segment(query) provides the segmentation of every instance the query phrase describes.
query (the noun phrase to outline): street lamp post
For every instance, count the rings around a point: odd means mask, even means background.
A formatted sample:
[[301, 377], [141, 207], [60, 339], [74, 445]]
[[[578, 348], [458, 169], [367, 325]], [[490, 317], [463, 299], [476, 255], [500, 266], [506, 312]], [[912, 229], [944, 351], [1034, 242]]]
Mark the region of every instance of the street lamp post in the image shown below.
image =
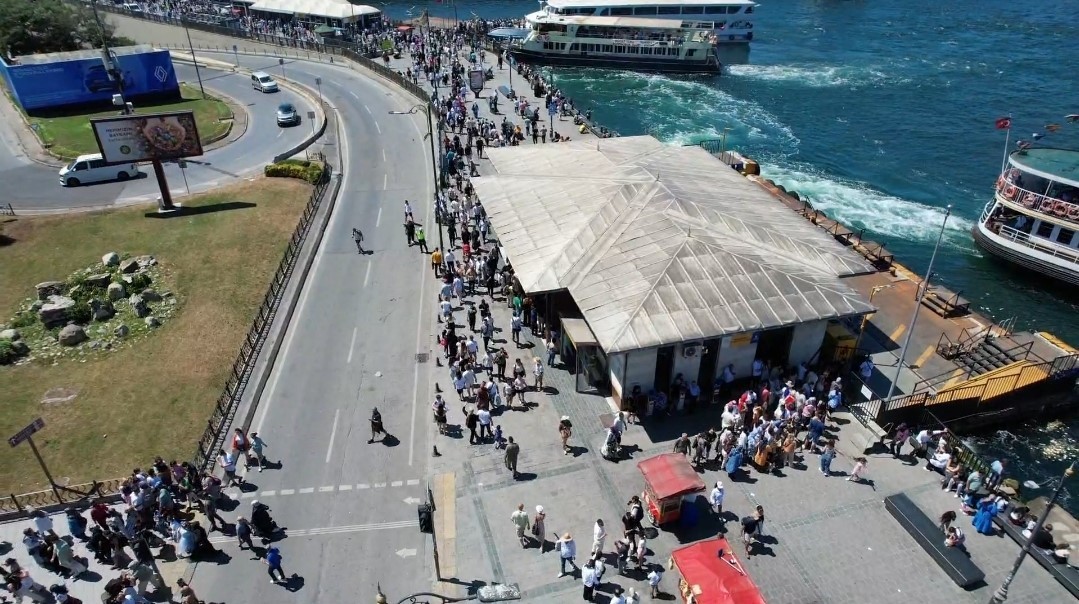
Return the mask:
[[1055, 505], [1063, 488], [1066, 479], [1071, 477], [1076, 469], [1073, 461], [1065, 471], [1045, 508], [1031, 532], [1031, 539], [1027, 540], [1016, 559], [1011, 570], [1002, 583], [989, 600], [989, 604], [1002, 604], [1006, 601], [1008, 594], [1008, 589], [1015, 577], [1021, 565], [1027, 556], [1032, 545], [1032, 540], [1035, 534], [1042, 529], [1049, 514]]
[[181, 21], [185, 30], [192, 58], [195, 68], [203, 100], [207, 97], [204, 89], [200, 71], [194, 49], [189, 29], [187, 23], [186, 18], [182, 18]]
[[943, 237], [947, 222], [952, 210], [952, 205], [946, 206], [946, 211], [930, 261], [924, 282], [917, 295], [911, 320], [900, 352], [895, 375], [883, 400], [888, 400], [894, 395], [910, 341], [915, 329], [915, 325], [922, 305], [922, 301], [928, 290], [928, 283], [932, 276], [932, 272], [936, 257]]
[[[869, 320], [874, 313], [870, 312], [865, 314], [861, 322], [859, 331], [854, 348], [855, 352], [859, 349], [861, 340]], [[871, 304], [876, 294], [885, 289], [894, 287], [894, 284], [875, 285], [871, 290], [868, 302]]]
[[429, 139], [431, 155], [431, 166], [435, 191], [433, 202], [436, 210], [436, 223], [438, 231], [439, 243], [440, 249], [445, 251], [441, 221], [438, 216], [438, 209], [437, 205], [438, 199], [439, 182], [438, 171], [438, 159], [434, 139], [434, 128], [432, 118], [432, 111], [430, 106], [425, 104], [418, 104], [406, 111], [388, 111], [393, 115], [414, 115], [419, 111], [424, 113], [427, 119], [428, 129], [427, 138]]

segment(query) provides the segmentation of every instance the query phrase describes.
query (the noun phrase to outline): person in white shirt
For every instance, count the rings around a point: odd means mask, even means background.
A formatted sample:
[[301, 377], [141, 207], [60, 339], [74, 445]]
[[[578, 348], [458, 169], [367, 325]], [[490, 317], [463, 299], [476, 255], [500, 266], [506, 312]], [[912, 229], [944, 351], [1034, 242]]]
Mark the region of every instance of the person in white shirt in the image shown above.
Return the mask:
[[723, 523], [723, 504], [725, 493], [723, 482], [717, 481], [710, 494], [709, 500], [714, 512], [720, 520]]
[[651, 598], [657, 598], [660, 593], [659, 585], [662, 579], [663, 573], [661, 567], [655, 567], [647, 576], [648, 581], [651, 591]]
[[760, 382], [763, 372], [763, 362], [759, 359], [754, 359], [752, 366], [751, 373], [753, 380], [754, 386]]
[[584, 565], [581, 571], [583, 587], [583, 599], [590, 602], [593, 601], [595, 587], [597, 582], [595, 567], [595, 560], [589, 559]]
[[492, 419], [490, 412], [486, 409], [480, 409], [476, 412], [479, 425], [479, 435], [482, 441], [485, 437], [485, 435], [493, 438], [492, 427], [491, 429]]
[[918, 445], [918, 450], [915, 454], [924, 456], [928, 454], [928, 447], [932, 439], [948, 432], [946, 428], [945, 429], [934, 431], [927, 429], [920, 431], [915, 438]]
[[623, 594], [623, 591], [621, 587], [615, 587], [612, 596], [610, 600], [610, 604], [627, 604], [627, 601]]
[[533, 373], [534, 377], [534, 387], [537, 392], [543, 389], [544, 385], [543, 381], [544, 369], [542, 362], [539, 357], [534, 357]]
[[597, 519], [594, 526], [592, 552], [594, 554], [602, 554], [607, 533], [602, 519]]

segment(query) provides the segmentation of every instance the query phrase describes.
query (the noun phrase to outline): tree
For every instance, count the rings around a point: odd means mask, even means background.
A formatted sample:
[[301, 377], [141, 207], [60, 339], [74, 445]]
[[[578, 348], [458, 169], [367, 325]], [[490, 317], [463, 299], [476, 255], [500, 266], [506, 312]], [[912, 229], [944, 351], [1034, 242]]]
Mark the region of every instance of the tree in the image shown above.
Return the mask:
[[[6, 58], [32, 54], [68, 51], [100, 47], [102, 42], [102, 32], [89, 6], [70, 4], [57, 0], [0, 0], [0, 50]], [[102, 20], [105, 39], [113, 46], [115, 41], [112, 26]]]

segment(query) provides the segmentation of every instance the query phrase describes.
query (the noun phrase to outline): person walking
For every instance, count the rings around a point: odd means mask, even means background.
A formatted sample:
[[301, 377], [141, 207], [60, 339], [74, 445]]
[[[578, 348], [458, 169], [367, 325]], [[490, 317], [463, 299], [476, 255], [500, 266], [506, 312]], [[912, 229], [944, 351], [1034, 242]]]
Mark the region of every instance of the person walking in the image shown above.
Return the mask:
[[593, 542], [591, 551], [593, 555], [602, 554], [607, 536], [607, 533], [602, 519], [597, 519], [594, 526], [593, 535]]
[[264, 455], [264, 450], [267, 445], [257, 432], [252, 432], [250, 435], [250, 446], [253, 458], [258, 467], [258, 471], [262, 473], [266, 461]]
[[644, 568], [647, 562], [647, 540], [642, 534], [637, 541], [636, 547], [634, 553], [634, 560], [637, 571]]
[[493, 438], [492, 425], [493, 420], [490, 411], [484, 408], [481, 408], [476, 411], [479, 427], [479, 436], [481, 442], [486, 442], [486, 438]]
[[651, 593], [651, 597], [655, 599], [659, 597], [661, 592], [659, 586], [663, 576], [662, 566], [655, 566], [647, 577]]
[[236, 521], [235, 528], [235, 532], [240, 550], [242, 550], [246, 544], [248, 549], [254, 549], [254, 546], [252, 538], [252, 529], [247, 519], [243, 516], [239, 516]]
[[250, 441], [248, 437], [241, 428], [235, 428], [231, 444], [233, 455], [238, 459], [242, 456], [245, 469], [250, 469], [250, 461], [248, 457], [248, 453], [250, 446]]
[[583, 587], [583, 598], [585, 601], [592, 602], [594, 597], [594, 592], [597, 581], [595, 560], [590, 558], [585, 563], [581, 571]]
[[507, 438], [507, 443], [504, 455], [504, 461], [506, 468], [511, 471], [514, 479], [517, 479], [519, 475], [517, 468], [518, 458], [520, 452], [520, 448], [519, 444], [515, 442], [513, 436]]
[[820, 455], [819, 461], [820, 465], [820, 472], [826, 477], [830, 477], [830, 467], [837, 454], [834, 440], [830, 440], [825, 443], [825, 445]]
[[416, 243], [420, 249], [421, 253], [428, 254], [428, 249], [426, 241], [426, 237], [424, 229], [422, 226], [417, 226], [415, 229], [415, 239]]
[[524, 503], [520, 503], [511, 515], [510, 519], [516, 528], [516, 535], [523, 549], [529, 545], [530, 540], [527, 535], [527, 532], [531, 527], [528, 514], [524, 511]]
[[710, 493], [709, 500], [713, 510], [721, 524], [725, 522], [723, 511], [723, 504], [725, 495], [724, 484], [718, 480]]
[[352, 228], [352, 235], [359, 254], [364, 254], [363, 243], [364, 237], [361, 231], [356, 228]]
[[566, 532], [561, 538], [558, 538], [556, 533], [555, 549], [559, 552], [560, 564], [560, 573], [557, 578], [561, 578], [567, 575], [566, 568], [567, 563], [572, 566], [574, 571], [580, 570], [575, 562], [576, 554], [576, 545], [570, 533]]
[[[282, 563], [283, 557], [278, 547], [271, 545], [267, 550], [264, 558], [264, 562], [268, 567], [268, 571], [272, 583], [276, 584], [286, 582], [287, 578], [282, 568]], [[280, 579], [276, 576], [280, 574]]]
[[867, 466], [867, 458], [863, 456], [864, 457], [855, 457], [854, 460], [855, 464], [850, 475], [847, 479], [847, 481], [856, 482], [861, 482], [862, 480], [861, 474], [864, 472]]
[[538, 542], [538, 547], [540, 555], [544, 555], [546, 548], [546, 540], [545, 525], [546, 515], [542, 505], [537, 505], [535, 509], [535, 514], [532, 523], [532, 532]]
[[469, 445], [479, 444], [480, 440], [477, 434], [477, 426], [479, 425], [479, 421], [475, 411], [463, 406], [462, 411], [465, 416], [465, 425], [469, 431]]
[[244, 484], [244, 480], [236, 475], [236, 462], [235, 457], [232, 453], [227, 452], [223, 449], [219, 449], [218, 456], [218, 462], [224, 472], [226, 479], [226, 487], [235, 485], [240, 486]]
[[540, 357], [534, 357], [533, 362], [534, 387], [537, 392], [541, 391], [544, 387], [544, 367]]
[[381, 415], [377, 408], [373, 408], [370, 420], [371, 428], [371, 437], [368, 442], [370, 444], [375, 442], [376, 435], [381, 435], [381, 440], [383, 441], [390, 436], [384, 429]]

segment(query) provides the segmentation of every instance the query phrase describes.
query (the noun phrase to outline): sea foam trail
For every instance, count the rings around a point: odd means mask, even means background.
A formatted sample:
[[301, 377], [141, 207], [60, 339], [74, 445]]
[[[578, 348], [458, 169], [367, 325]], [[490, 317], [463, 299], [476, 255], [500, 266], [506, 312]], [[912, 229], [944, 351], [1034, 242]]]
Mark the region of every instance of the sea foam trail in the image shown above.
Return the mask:
[[816, 65], [812, 66], [790, 65], [764, 65], [745, 64], [726, 66], [726, 73], [730, 76], [761, 81], [788, 84], [797, 84], [812, 88], [877, 86], [903, 84], [909, 82], [909, 78], [895, 73], [894, 67], [841, 66]]
[[[824, 211], [831, 217], [853, 228], [865, 227], [872, 232], [891, 237], [932, 241], [937, 237], [943, 217], [942, 209], [893, 196], [876, 190], [863, 183], [847, 181], [815, 171], [810, 168], [768, 164], [761, 165], [763, 176], [809, 199], [814, 208]], [[971, 221], [953, 214], [948, 221], [945, 232], [946, 240], [966, 244], [973, 225]]]

